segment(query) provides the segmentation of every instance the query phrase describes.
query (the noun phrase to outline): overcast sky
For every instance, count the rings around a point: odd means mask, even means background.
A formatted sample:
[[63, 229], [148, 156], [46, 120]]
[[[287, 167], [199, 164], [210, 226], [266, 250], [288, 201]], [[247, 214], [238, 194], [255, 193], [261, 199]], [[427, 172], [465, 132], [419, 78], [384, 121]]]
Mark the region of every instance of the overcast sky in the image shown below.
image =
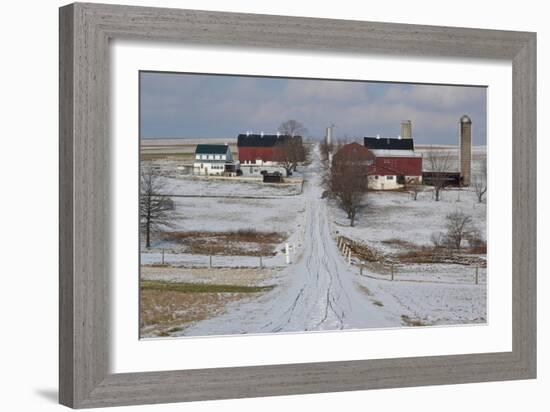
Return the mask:
[[451, 86], [294, 79], [141, 72], [141, 96], [141, 138], [234, 138], [245, 131], [275, 133], [280, 123], [289, 119], [297, 119], [308, 129], [308, 136], [323, 137], [325, 127], [335, 123], [334, 137], [359, 138], [369, 136], [396, 137], [400, 132], [400, 121], [411, 119], [415, 142], [422, 144], [458, 144], [458, 121], [463, 114], [469, 115], [473, 123], [473, 145], [486, 145], [486, 88], [477, 87]]

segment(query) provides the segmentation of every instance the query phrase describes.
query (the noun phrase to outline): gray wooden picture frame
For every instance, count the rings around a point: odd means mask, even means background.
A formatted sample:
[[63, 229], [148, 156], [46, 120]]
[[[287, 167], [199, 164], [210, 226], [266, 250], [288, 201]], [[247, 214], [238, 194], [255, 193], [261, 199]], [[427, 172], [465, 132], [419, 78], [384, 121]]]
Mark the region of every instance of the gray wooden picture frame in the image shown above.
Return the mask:
[[[60, 216], [59, 397], [62, 404], [76, 408], [266, 396], [536, 378], [536, 33], [395, 24], [295, 17], [76, 3], [60, 8]], [[200, 45], [221, 45], [357, 53], [373, 53], [463, 58], [491, 58], [511, 61], [513, 66], [513, 310], [513, 348], [511, 352], [245, 367], [116, 374], [109, 374], [108, 315], [108, 268], [109, 86], [109, 39], [135, 39], [182, 42]]]

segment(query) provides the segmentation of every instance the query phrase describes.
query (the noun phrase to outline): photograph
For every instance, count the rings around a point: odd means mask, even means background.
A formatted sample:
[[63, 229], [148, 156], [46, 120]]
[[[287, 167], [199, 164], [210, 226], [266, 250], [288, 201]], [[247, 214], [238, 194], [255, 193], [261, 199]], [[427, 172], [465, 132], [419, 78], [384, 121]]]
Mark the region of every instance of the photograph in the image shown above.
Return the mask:
[[147, 71], [139, 71], [139, 81], [139, 221], [139, 339], [286, 333], [302, 333], [389, 328], [441, 327], [487, 324], [487, 87], [476, 85], [419, 84], [346, 79], [325, 79]]

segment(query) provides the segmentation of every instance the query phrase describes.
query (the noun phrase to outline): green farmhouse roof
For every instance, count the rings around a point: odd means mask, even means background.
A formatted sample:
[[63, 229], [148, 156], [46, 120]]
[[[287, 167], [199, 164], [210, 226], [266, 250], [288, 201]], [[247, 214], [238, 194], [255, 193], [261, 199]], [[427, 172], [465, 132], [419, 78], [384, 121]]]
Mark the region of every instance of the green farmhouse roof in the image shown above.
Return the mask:
[[226, 145], [204, 144], [198, 144], [195, 153], [198, 154], [226, 154], [228, 150], [228, 146]]

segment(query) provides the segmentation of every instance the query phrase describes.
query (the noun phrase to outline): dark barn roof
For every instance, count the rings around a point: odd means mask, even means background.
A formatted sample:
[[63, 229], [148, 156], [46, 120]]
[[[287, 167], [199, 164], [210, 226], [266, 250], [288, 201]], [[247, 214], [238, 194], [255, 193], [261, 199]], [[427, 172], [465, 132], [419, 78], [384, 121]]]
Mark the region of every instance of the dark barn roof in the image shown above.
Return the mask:
[[396, 138], [386, 138], [368, 137], [364, 137], [364, 144], [368, 149], [375, 150], [383, 149], [388, 150], [414, 150], [414, 144], [413, 139], [405, 138], [400, 139]]
[[226, 154], [228, 150], [228, 146], [227, 145], [205, 144], [198, 144], [195, 153], [198, 154]]
[[[264, 134], [263, 136], [259, 134], [239, 134], [238, 137], [237, 147], [272, 147], [278, 144], [284, 142], [291, 137], [287, 135], [270, 135]], [[295, 136], [294, 138], [301, 140], [301, 136]]]

